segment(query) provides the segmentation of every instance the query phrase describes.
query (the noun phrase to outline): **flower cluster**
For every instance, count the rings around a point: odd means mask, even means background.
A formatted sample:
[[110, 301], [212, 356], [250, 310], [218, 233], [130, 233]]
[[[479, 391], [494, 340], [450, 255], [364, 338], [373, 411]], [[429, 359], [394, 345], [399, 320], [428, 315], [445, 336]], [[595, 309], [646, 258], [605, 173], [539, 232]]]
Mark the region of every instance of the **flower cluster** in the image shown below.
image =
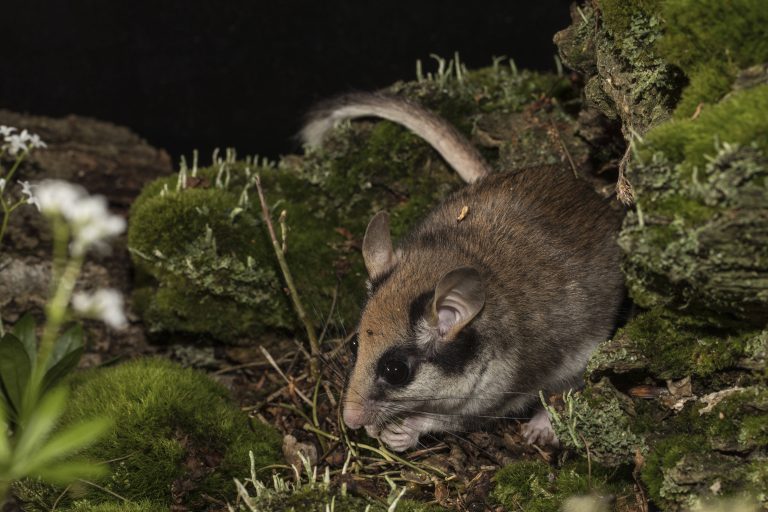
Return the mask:
[[90, 196], [83, 187], [59, 180], [45, 180], [31, 186], [23, 184], [23, 193], [29, 191], [29, 202], [35, 204], [42, 213], [50, 217], [62, 216], [72, 230], [74, 236], [70, 248], [74, 256], [83, 256], [89, 247], [102, 245], [108, 238], [118, 235], [124, 231], [126, 224], [122, 217], [109, 213], [106, 200], [103, 196]]
[[78, 292], [73, 295], [71, 303], [74, 311], [85, 317], [99, 320], [111, 327], [117, 329], [125, 328], [127, 322], [124, 312], [123, 296], [118, 290], [107, 288], [98, 290], [94, 293], [90, 294], [83, 292]]
[[3, 125], [0, 125], [0, 136], [3, 137], [2, 152], [8, 152], [10, 155], [15, 156], [20, 153], [25, 153], [34, 148], [42, 148], [47, 146], [37, 134], [30, 133], [25, 129], [18, 133], [16, 128]]

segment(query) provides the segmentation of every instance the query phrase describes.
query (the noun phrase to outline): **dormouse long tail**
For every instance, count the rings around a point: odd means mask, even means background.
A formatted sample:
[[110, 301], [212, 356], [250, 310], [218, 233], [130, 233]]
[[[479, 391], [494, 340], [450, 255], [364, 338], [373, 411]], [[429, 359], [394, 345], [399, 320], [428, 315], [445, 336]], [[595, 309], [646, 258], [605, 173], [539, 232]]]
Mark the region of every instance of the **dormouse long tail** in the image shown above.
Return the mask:
[[308, 120], [300, 134], [303, 142], [310, 146], [319, 146], [329, 130], [342, 120], [366, 117], [379, 117], [404, 126], [429, 143], [454, 169], [465, 182], [471, 183], [489, 174], [490, 168], [486, 161], [464, 136], [445, 120], [416, 103], [400, 98], [377, 93], [354, 93], [341, 96], [321, 104], [309, 114]]

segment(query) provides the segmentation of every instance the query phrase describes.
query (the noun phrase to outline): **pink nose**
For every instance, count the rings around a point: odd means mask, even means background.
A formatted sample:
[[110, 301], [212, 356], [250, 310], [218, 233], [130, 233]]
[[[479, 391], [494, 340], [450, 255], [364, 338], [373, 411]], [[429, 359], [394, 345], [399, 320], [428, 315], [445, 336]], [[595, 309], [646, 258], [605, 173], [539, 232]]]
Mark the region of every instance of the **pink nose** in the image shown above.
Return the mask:
[[354, 402], [346, 401], [344, 403], [343, 418], [344, 422], [349, 428], [354, 429], [360, 428], [366, 424], [368, 414], [366, 412], [364, 408], [359, 404]]

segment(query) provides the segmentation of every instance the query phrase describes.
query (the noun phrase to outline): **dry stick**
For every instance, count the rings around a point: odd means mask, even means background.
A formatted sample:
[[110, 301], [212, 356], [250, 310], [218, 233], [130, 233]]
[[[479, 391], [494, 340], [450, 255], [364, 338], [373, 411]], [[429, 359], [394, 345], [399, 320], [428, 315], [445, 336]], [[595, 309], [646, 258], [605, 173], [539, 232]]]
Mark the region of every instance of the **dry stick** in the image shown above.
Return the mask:
[[[277, 364], [274, 359], [268, 351], [262, 346], [258, 347], [262, 353], [268, 361], [277, 372], [285, 381], [290, 387], [291, 381], [280, 368]], [[296, 386], [295, 391], [296, 393], [307, 405], [312, 406], [312, 401]]]
[[312, 358], [310, 360], [310, 367], [313, 378], [317, 378], [318, 372], [317, 359], [320, 353], [320, 349], [316, 332], [314, 326], [307, 315], [302, 304], [285, 258], [285, 254], [281, 245], [277, 239], [261, 184], [260, 175], [255, 175], [255, 181], [264, 220], [267, 226], [270, 238], [279, 264], [297, 314], [304, 325], [309, 341]]

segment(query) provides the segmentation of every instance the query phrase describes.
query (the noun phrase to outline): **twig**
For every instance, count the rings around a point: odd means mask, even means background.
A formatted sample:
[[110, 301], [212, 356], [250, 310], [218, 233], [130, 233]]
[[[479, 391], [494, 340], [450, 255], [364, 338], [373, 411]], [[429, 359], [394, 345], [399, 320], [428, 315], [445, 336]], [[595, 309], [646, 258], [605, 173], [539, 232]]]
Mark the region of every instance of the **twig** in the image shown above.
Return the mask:
[[326, 333], [331, 321], [333, 314], [335, 311], [340, 283], [338, 280], [334, 290], [331, 306], [323, 328], [319, 337], [318, 344], [321, 344], [325, 337]]
[[306, 313], [302, 304], [289, 269], [282, 246], [276, 236], [274, 228], [261, 184], [260, 175], [255, 175], [255, 182], [263, 215], [276, 256], [298, 317], [304, 325], [309, 340], [311, 355], [313, 356], [310, 360], [310, 367], [313, 378], [317, 378], [318, 374], [317, 358], [320, 353], [318, 338], [314, 326]]
[[[290, 386], [292, 386], [292, 382], [279, 367], [269, 352], [262, 346], [259, 346], [260, 350], [272, 366], [278, 373], [286, 382]], [[301, 390], [296, 387], [293, 387], [296, 393], [307, 405], [312, 406], [312, 402]]]
[[69, 491], [71, 487], [71, 483], [70, 485], [68, 485], [56, 499], [53, 504], [51, 508], [51, 512], [55, 512], [56, 509], [58, 505], [63, 498]]
[[555, 137], [560, 145], [563, 152], [568, 160], [573, 172], [574, 176], [578, 178], [579, 177], [576, 164], [575, 163], [570, 152], [564, 142], [557, 127], [553, 121], [551, 124], [551, 132]]
[[[222, 368], [213, 373], [212, 375], [220, 375], [235, 371], [242, 369], [253, 368], [259, 368], [271, 366], [271, 364], [267, 361], [252, 361], [254, 362], [245, 363]], [[289, 351], [283, 358], [276, 362], [280, 363], [284, 362], [290, 357], [291, 357], [295, 354]]]
[[[383, 458], [387, 462], [400, 464], [422, 473], [432, 476], [424, 467], [428, 468], [437, 474], [443, 477], [447, 476], [442, 470], [426, 464], [422, 467], [390, 452], [384, 448], [377, 448], [363, 443], [353, 442], [349, 442], [356, 447], [376, 454]], [[313, 427], [309, 422], [302, 427], [306, 430], [327, 438], [333, 441], [340, 441], [339, 437], [326, 432], [321, 429]]]
[[82, 479], [78, 479], [79, 482], [89, 485], [101, 491], [111, 495], [125, 502], [129, 501], [128, 499], [108, 489], [93, 482], [86, 480]]

